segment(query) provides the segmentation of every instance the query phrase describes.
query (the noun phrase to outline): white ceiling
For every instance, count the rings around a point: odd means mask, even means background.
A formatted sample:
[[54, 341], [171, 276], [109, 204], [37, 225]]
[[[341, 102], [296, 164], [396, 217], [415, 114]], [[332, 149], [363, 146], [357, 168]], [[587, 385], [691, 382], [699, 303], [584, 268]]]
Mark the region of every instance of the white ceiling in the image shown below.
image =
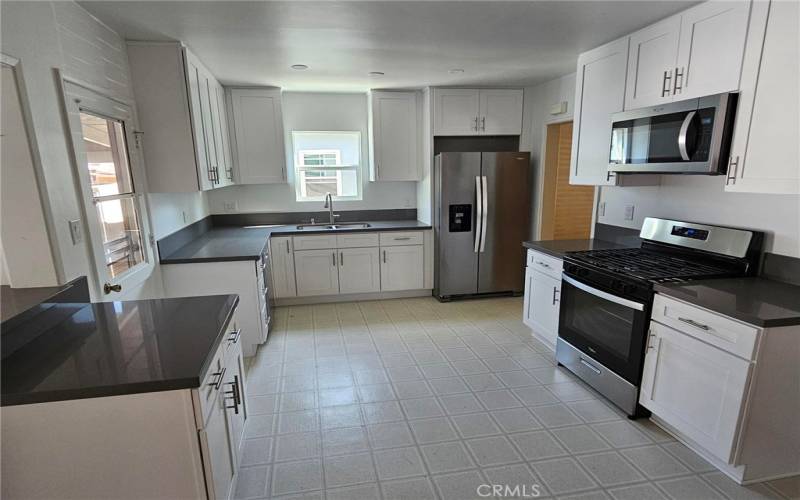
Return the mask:
[[[612, 40], [697, 3], [693, 1], [596, 1], [485, 2], [393, 1], [354, 2], [336, 1], [323, 2], [153, 1], [84, 1], [80, 4], [129, 40], [183, 40], [223, 84], [274, 85], [289, 90], [353, 91], [371, 88], [400, 88], [433, 85], [533, 85], [574, 71], [578, 53]], [[292, 64], [307, 64], [310, 68], [304, 71], [290, 70]], [[447, 72], [454, 67], [464, 69], [464, 74], [452, 75]], [[384, 77], [369, 77], [369, 71], [384, 71]]]

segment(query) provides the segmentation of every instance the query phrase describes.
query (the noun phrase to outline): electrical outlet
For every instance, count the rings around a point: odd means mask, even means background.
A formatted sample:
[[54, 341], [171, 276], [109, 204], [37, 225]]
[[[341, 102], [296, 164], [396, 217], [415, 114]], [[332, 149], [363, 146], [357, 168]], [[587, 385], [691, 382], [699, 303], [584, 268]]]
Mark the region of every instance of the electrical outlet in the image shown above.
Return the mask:
[[606, 202], [600, 202], [598, 209], [598, 215], [602, 217], [603, 216], [605, 216], [606, 206]]
[[224, 211], [231, 212], [238, 211], [238, 201], [226, 201], [224, 202], [223, 203], [223, 209]]
[[630, 221], [634, 220], [634, 205], [626, 205], [624, 211], [624, 219]]
[[71, 238], [74, 245], [80, 243], [83, 238], [83, 233], [80, 219], [76, 219], [68, 221]]

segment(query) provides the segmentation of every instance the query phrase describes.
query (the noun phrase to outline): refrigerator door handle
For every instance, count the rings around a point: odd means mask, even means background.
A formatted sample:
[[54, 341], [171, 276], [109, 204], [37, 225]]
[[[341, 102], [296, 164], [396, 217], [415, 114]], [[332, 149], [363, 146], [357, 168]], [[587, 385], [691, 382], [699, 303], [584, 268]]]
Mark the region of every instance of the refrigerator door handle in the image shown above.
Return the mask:
[[481, 236], [481, 228], [480, 221], [482, 217], [483, 208], [482, 207], [483, 201], [481, 183], [481, 176], [475, 176], [476, 192], [476, 211], [475, 231], [474, 252], [478, 253], [480, 248]]
[[480, 252], [483, 253], [485, 248], [487, 231], [488, 215], [488, 195], [487, 176], [481, 176], [482, 184], [482, 193], [483, 191], [482, 199], [481, 222], [482, 227], [481, 232], [481, 239]]

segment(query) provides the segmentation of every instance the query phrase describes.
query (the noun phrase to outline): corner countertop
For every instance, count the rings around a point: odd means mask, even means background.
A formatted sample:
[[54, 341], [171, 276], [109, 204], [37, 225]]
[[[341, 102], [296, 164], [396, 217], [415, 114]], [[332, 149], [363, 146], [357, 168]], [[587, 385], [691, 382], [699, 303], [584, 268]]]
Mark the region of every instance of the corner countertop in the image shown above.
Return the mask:
[[654, 288], [656, 292], [678, 299], [755, 326], [764, 327], [774, 327], [800, 325], [800, 286], [756, 277], [701, 280], [672, 284], [655, 284]]
[[609, 249], [629, 248], [630, 246], [597, 239], [583, 239], [581, 240], [544, 240], [526, 241], [522, 243], [524, 247], [550, 255], [557, 258], [563, 258], [565, 253], [576, 251], [583, 251]]
[[37, 315], [14, 329], [3, 329], [0, 405], [6, 406], [170, 390], [198, 388], [208, 370], [214, 353], [224, 337], [238, 299], [236, 295], [211, 296], [100, 303], [43, 303]]
[[395, 220], [393, 221], [368, 221], [370, 228], [346, 228], [330, 229], [314, 228], [298, 230], [297, 224], [242, 227], [215, 227], [172, 253], [160, 258], [161, 264], [171, 264], [252, 260], [259, 260], [271, 235], [335, 234], [360, 232], [416, 230], [430, 229], [431, 225], [415, 220]]

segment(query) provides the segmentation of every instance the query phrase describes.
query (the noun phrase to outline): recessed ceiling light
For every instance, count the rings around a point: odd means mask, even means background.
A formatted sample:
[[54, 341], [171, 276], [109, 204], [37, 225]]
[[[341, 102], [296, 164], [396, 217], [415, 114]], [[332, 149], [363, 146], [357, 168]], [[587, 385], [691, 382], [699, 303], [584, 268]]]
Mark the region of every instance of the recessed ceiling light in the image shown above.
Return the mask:
[[449, 73], [454, 75], [456, 74], [460, 74], [464, 73], [464, 69], [456, 68], [449, 70]]
[[371, 76], [382, 76], [386, 73], [379, 71], [370, 71], [368, 74]]
[[304, 70], [308, 69], [308, 66], [304, 64], [295, 64], [291, 66], [291, 69], [298, 70]]

